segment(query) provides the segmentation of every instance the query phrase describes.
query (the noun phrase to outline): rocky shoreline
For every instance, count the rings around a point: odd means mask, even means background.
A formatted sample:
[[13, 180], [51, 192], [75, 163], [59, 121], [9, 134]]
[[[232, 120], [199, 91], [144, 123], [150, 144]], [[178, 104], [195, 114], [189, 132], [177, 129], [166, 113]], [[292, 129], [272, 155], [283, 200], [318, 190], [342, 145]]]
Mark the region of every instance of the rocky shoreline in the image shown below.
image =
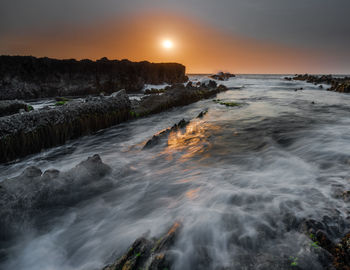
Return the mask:
[[294, 80], [305, 81], [309, 83], [312, 83], [316, 85], [326, 84], [330, 85], [329, 91], [334, 91], [344, 93], [350, 93], [350, 77], [336, 78], [331, 75], [324, 75], [320, 76], [304, 74], [305, 75], [296, 75], [296, 76], [292, 78], [288, 78], [288, 77], [285, 79], [289, 80], [293, 79]]
[[140, 91], [146, 84], [159, 84], [166, 83], [170, 84], [187, 82], [188, 78], [185, 74], [185, 66], [175, 63], [151, 63], [146, 61], [140, 62], [133, 62], [126, 60], [108, 60], [106, 57], [96, 61], [86, 59], [79, 61], [73, 59], [65, 60], [61, 60], [46, 58], [39, 58], [28, 56], [0, 56], [0, 100], [27, 99], [31, 99], [62, 96], [78, 96], [97, 95], [101, 93], [105, 93], [110, 94], [119, 90], [124, 89], [128, 92]]
[[[57, 99], [57, 106], [34, 110], [24, 102], [15, 100], [9, 101], [0, 101], [0, 162], [8, 162], [20, 157], [39, 152], [43, 149], [63, 144], [67, 141], [123, 122], [158, 113], [175, 107], [187, 105], [202, 99], [210, 98], [229, 89], [210, 80], [208, 83], [194, 85], [190, 82], [185, 85], [176, 83], [161, 90], [151, 90], [139, 100], [130, 100], [126, 91], [122, 90], [107, 96], [101, 95], [80, 100]], [[39, 222], [44, 216], [61, 215], [68, 209], [115, 186], [118, 179], [111, 179], [112, 168], [103, 162], [99, 155], [93, 155], [68, 171], [61, 171], [50, 169], [43, 172], [38, 167], [32, 166], [25, 169], [19, 176], [0, 182], [0, 241], [4, 249], [0, 251], [0, 261], [6, 259], [7, 253], [6, 249], [12, 241], [26, 232], [26, 228], [41, 229], [44, 225]], [[350, 235], [336, 220], [336, 216], [320, 221], [309, 219], [299, 219], [292, 216], [284, 221], [287, 231], [297, 231], [305, 236], [308, 245], [306, 249], [314, 250], [324, 269], [350, 270]], [[154, 239], [142, 234], [120, 257], [105, 262], [106, 266], [101, 270], [137, 270], [141, 269], [158, 270], [171, 269], [177, 256], [173, 250], [182, 228], [182, 222], [174, 220], [174, 224], [166, 233]], [[299, 75], [286, 80], [300, 80], [316, 84], [331, 84], [331, 91], [350, 93], [349, 78], [335, 78], [328, 76]], [[165, 142], [170, 133], [181, 131], [190, 123], [184, 119], [174, 125], [156, 134], [146, 142], [142, 150], [145, 151]], [[276, 269], [298, 269], [298, 257], [290, 257], [276, 263]], [[220, 100], [213, 100], [217, 103], [229, 107], [235, 107], [241, 105], [234, 102], [224, 102]], [[339, 235], [332, 235], [331, 220], [339, 229]], [[341, 195], [347, 200], [350, 193], [346, 191]], [[203, 111], [196, 118], [202, 118], [208, 111]], [[208, 254], [206, 247], [202, 247], [201, 252]], [[251, 257], [251, 261], [259, 259]]]
[[177, 84], [167, 88], [164, 93], [145, 96], [139, 101], [130, 101], [128, 96], [124, 90], [110, 96], [90, 97], [83, 101], [58, 102], [60, 106], [27, 112], [18, 113], [0, 118], [0, 151], [2, 154], [0, 158], [0, 162], [7, 162], [31, 154], [39, 152], [43, 149], [64, 144], [67, 140], [74, 139], [128, 120], [164, 111], [174, 107], [187, 105], [205, 98], [209, 98], [220, 92], [228, 90], [223, 85], [217, 86], [214, 81], [209, 85], [193, 86], [189, 82], [186, 87], [182, 84]]
[[54, 108], [49, 108], [27, 112], [14, 114], [0, 118], [0, 151], [2, 154], [0, 158], [0, 162], [7, 162], [20, 157], [39, 152], [43, 149], [63, 144], [69, 139], [73, 139], [130, 119], [130, 102], [124, 90], [115, 95], [116, 96], [88, 98], [84, 102], [74, 101], [68, 103], [63, 106], [57, 106]]

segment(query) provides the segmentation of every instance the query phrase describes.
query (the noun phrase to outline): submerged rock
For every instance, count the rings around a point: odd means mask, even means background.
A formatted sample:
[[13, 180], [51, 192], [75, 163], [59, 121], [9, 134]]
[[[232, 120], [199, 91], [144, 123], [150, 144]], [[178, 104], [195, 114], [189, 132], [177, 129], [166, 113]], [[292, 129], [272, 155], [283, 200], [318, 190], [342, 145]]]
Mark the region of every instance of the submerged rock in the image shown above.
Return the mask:
[[170, 269], [171, 265], [171, 248], [175, 241], [181, 227], [181, 223], [176, 222], [172, 227], [165, 235], [158, 239], [153, 239], [149, 240], [143, 237], [136, 240], [124, 255], [120, 258], [114, 263], [103, 268], [103, 270], [137, 270], [142, 269], [155, 270], [159, 270]]
[[30, 224], [36, 217], [45, 212], [60, 209], [65, 209], [90, 197], [106, 190], [113, 185], [110, 179], [104, 177], [111, 173], [111, 168], [107, 165], [103, 163], [99, 155], [95, 155], [80, 163], [69, 171], [63, 172], [51, 169], [43, 173], [39, 168], [32, 166], [25, 169], [19, 176], [0, 182], [0, 241], [6, 241], [26, 230], [26, 224]]
[[0, 56], [0, 100], [9, 99], [28, 99], [61, 96], [84, 96], [92, 94], [107, 93], [111, 93], [120, 89], [126, 89], [126, 91], [139, 91], [143, 88], [145, 84], [180, 83], [185, 83], [188, 79], [185, 73], [185, 66], [175, 63], [167, 63], [133, 62], [126, 60], [121, 61], [104, 58], [96, 61], [86, 60], [78, 61], [74, 59], [65, 60], [61, 60], [46, 58], [38, 58], [27, 56]]
[[190, 122], [183, 119], [181, 121], [170, 128], [166, 129], [155, 135], [149, 140], [146, 143], [143, 148], [144, 149], [148, 149], [153, 147], [158, 144], [161, 140], [161, 139], [166, 137], [172, 132], [177, 131], [185, 127], [189, 124], [189, 123]]
[[130, 110], [131, 106], [130, 101], [125, 91], [119, 91], [116, 95], [109, 97], [101, 97], [89, 98], [84, 101], [72, 101], [62, 106], [58, 106], [54, 108], [48, 108], [28, 113], [17, 114], [0, 118], [0, 162], [6, 162], [23, 156], [41, 151], [43, 149], [62, 144], [68, 140], [82, 136], [127, 120], [130, 116]]

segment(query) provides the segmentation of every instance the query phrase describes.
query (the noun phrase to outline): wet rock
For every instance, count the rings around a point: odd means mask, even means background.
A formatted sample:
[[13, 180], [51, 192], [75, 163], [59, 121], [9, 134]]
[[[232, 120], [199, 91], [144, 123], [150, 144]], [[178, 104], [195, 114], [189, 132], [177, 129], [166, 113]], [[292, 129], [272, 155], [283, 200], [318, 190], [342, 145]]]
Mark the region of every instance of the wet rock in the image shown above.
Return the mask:
[[227, 107], [237, 107], [242, 105], [242, 104], [230, 101], [224, 101], [217, 99], [213, 100], [213, 102], [214, 102], [221, 105], [225, 105]]
[[318, 230], [315, 235], [311, 235], [313, 236], [311, 240], [317, 245], [319, 245], [326, 250], [331, 253], [333, 253], [332, 252], [334, 248], [334, 243], [330, 240], [328, 235], [327, 234], [327, 233], [322, 230]]
[[32, 178], [37, 177], [42, 175], [42, 171], [38, 168], [34, 166], [31, 166], [27, 168], [23, 171], [23, 176], [25, 177]]
[[191, 81], [187, 83], [185, 87], [188, 88], [192, 88], [193, 87], [193, 83]]
[[130, 101], [125, 91], [120, 91], [113, 96], [109, 97], [94, 97], [88, 98], [84, 101], [72, 101], [62, 106], [58, 106], [54, 108], [49, 108], [22, 114], [16, 114], [0, 118], [0, 162], [5, 162], [34, 153], [39, 152], [43, 149], [62, 144], [68, 140], [76, 138], [119, 123], [128, 120], [131, 106]]
[[111, 172], [111, 168], [107, 165], [103, 163], [99, 155], [95, 155], [80, 163], [69, 171], [63, 172], [51, 169], [42, 174], [40, 169], [33, 166], [25, 169], [23, 173], [16, 177], [0, 182], [0, 243], [11, 238], [25, 230], [25, 224], [29, 223], [42, 213], [49, 211], [60, 209], [65, 209], [100, 193], [105, 191], [112, 186], [112, 181], [105, 177]]
[[341, 195], [345, 202], [350, 202], [350, 191], [346, 191], [341, 194]]
[[141, 116], [157, 113], [161, 112], [174, 107], [182, 106], [187, 105], [193, 103], [202, 99], [209, 98], [219, 93], [227, 90], [226, 86], [212, 87], [208, 86], [204, 87], [196, 87], [194, 86], [186, 88], [183, 84], [177, 84], [166, 88], [166, 91], [162, 95], [148, 96], [144, 97], [135, 107], [135, 113]]
[[216, 79], [214, 80], [227, 81], [229, 79], [233, 77], [235, 77], [235, 75], [230, 73], [219, 72], [219, 73], [209, 76], [211, 78]]
[[93, 94], [97, 95], [102, 92], [109, 94], [120, 89], [126, 89], [127, 92], [131, 91], [140, 91], [144, 86], [144, 84], [183, 83], [189, 80], [185, 74], [185, 68], [183, 65], [174, 63], [163, 63], [157, 64], [144, 61], [142, 62], [131, 62], [127, 60], [108, 60], [106, 57], [96, 61], [86, 60], [78, 61], [74, 59], [65, 60], [61, 60], [46, 58], [39, 58], [23, 56], [0, 56], [0, 100], [9, 99], [28, 99], [61, 96], [84, 96]]
[[285, 80], [290, 81], [293, 79], [290, 77], [284, 77]]
[[208, 111], [209, 110], [205, 110], [205, 111], [200, 112], [198, 116], [196, 117], [199, 118], [203, 118], [205, 114], [206, 115]]
[[348, 233], [335, 247], [333, 253], [334, 259], [333, 264], [336, 269], [341, 270], [350, 270], [350, 233]]
[[59, 170], [53, 169], [48, 169], [50, 170], [46, 170], [43, 175], [43, 178], [48, 179], [53, 179], [57, 177], [58, 177], [58, 176], [60, 172]]
[[334, 220], [330, 220], [325, 223], [310, 219], [302, 223], [301, 227], [305, 234], [310, 238], [311, 242], [311, 246], [317, 248], [321, 248], [325, 250], [330, 254], [332, 263], [335, 269], [342, 270], [350, 270], [350, 233], [346, 234], [339, 243], [335, 243], [331, 238], [328, 232], [330, 228], [326, 223], [334, 222]]
[[213, 88], [217, 87], [217, 83], [215, 81], [209, 80], [208, 84], [205, 84], [206, 87]]
[[14, 100], [0, 100], [0, 117], [1, 117], [18, 113], [22, 110], [23, 112], [27, 111], [31, 111], [33, 108], [22, 101]]
[[176, 237], [179, 233], [181, 226], [180, 222], [176, 222], [172, 227], [165, 235], [158, 239], [153, 239], [149, 240], [143, 237], [136, 240], [124, 255], [120, 258], [114, 263], [103, 268], [103, 270], [137, 270], [142, 269], [155, 270], [159, 270], [170, 269], [171, 265], [171, 254], [170, 250], [176, 239]]
[[185, 127], [189, 124], [189, 123], [190, 122], [183, 119], [181, 121], [170, 128], [166, 129], [155, 135], [149, 140], [148, 140], [143, 148], [143, 149], [147, 149], [151, 148], [160, 143], [162, 139], [166, 137], [172, 132], [174, 132]]
[[165, 89], [157, 89], [153, 88], [151, 89], [147, 89], [145, 90], [145, 94], [157, 94], [164, 93], [165, 91]]

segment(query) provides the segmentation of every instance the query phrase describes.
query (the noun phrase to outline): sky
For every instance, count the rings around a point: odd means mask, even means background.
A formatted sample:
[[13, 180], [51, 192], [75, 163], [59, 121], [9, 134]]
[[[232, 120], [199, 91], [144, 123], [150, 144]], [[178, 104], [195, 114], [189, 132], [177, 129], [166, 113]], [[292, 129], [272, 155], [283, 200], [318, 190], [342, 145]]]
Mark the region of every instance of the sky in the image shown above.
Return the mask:
[[[220, 71], [229, 71], [235, 73], [327, 73], [349, 74], [350, 70], [350, 4], [349, 0], [188, 0], [29, 0], [0, 0], [0, 54], [45, 56], [54, 58], [97, 59], [104, 57], [111, 59], [128, 59], [133, 61], [170, 62], [178, 62], [185, 65], [188, 73], [210, 73]], [[173, 45], [170, 49], [162, 46], [164, 40], [169, 40]]]

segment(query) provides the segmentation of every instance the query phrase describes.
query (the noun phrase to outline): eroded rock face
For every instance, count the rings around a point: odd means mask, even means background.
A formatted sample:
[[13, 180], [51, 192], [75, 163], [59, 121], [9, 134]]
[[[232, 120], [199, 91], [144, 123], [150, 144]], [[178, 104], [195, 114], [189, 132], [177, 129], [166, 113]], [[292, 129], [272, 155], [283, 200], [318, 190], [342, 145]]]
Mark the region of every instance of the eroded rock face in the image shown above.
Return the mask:
[[179, 83], [186, 82], [188, 79], [185, 74], [185, 68], [183, 65], [174, 63], [164, 63], [158, 64], [146, 62], [131, 62], [127, 60], [110, 60], [103, 58], [97, 61], [85, 60], [77, 61], [73, 59], [67, 60], [61, 60], [46, 58], [41, 58], [18, 56], [0, 56], [0, 100], [9, 99], [29, 99], [60, 96], [81, 96], [93, 94], [106, 93], [111, 93], [121, 89], [126, 89], [126, 91], [138, 91], [142, 89], [145, 84]]
[[130, 101], [125, 91], [119, 91], [117, 94], [109, 97], [102, 97], [87, 98], [84, 102], [78, 101], [73, 101], [61, 106], [39, 110], [21, 114], [17, 114], [0, 118], [0, 162], [6, 162], [23, 156], [41, 151], [43, 149], [62, 144], [66, 141], [119, 123], [129, 119], [130, 107]]
[[0, 241], [6, 241], [26, 230], [26, 225], [31, 223], [38, 216], [45, 212], [60, 209], [64, 210], [92, 196], [103, 192], [113, 185], [110, 179], [105, 177], [111, 172], [111, 168], [107, 165], [103, 163], [99, 155], [94, 155], [68, 171], [62, 172], [52, 169], [42, 172], [39, 168], [32, 166], [25, 169], [19, 176], [0, 182]]
[[174, 243], [179, 232], [181, 227], [180, 223], [176, 222], [172, 227], [165, 235], [158, 239], [153, 239], [149, 240], [143, 237], [136, 240], [124, 255], [111, 265], [106, 266], [103, 270], [138, 270], [140, 269], [157, 270], [171, 269], [171, 248]]

